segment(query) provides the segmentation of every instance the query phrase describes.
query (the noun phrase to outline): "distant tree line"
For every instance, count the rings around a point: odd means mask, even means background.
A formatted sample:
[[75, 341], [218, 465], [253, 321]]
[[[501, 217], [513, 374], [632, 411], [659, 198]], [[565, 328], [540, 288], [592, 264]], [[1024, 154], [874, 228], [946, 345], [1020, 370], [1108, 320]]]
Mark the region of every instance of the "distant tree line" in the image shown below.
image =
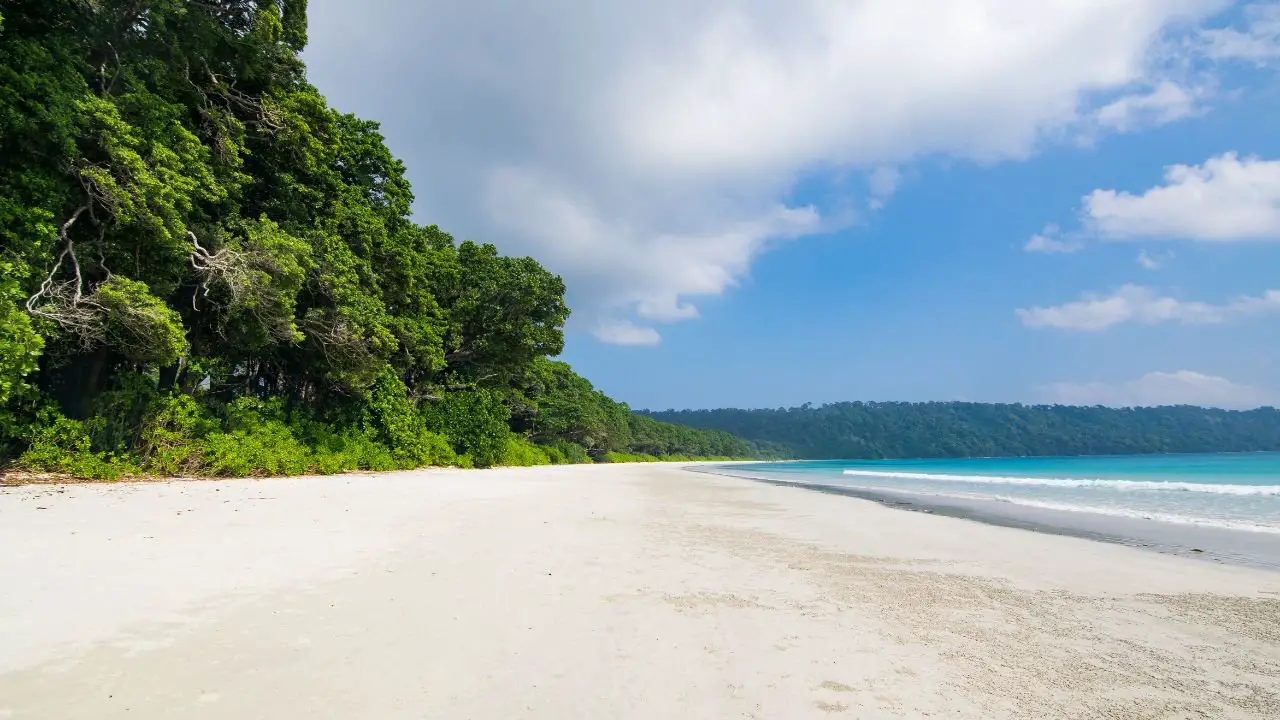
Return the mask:
[[1123, 408], [944, 402], [916, 403], [886, 402], [843, 402], [816, 407], [808, 405], [786, 409], [732, 409], [644, 412], [656, 420], [727, 432], [748, 440], [774, 443], [791, 457], [813, 459], [951, 458], [1163, 453], [1194, 453], [1280, 450], [1280, 410], [1265, 408], [1247, 411], [1233, 411], [1187, 406]]

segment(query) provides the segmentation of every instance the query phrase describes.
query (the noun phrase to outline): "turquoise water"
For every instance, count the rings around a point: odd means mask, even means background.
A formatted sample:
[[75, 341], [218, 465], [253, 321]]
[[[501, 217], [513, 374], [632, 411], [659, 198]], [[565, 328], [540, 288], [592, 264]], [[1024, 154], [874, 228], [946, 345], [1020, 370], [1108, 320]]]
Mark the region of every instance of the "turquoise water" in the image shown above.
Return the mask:
[[762, 477], [918, 495], [986, 500], [1033, 508], [1146, 520], [1168, 524], [1205, 526], [1255, 533], [1280, 534], [1280, 453], [1229, 454], [867, 461], [822, 461], [763, 464], [737, 467]]

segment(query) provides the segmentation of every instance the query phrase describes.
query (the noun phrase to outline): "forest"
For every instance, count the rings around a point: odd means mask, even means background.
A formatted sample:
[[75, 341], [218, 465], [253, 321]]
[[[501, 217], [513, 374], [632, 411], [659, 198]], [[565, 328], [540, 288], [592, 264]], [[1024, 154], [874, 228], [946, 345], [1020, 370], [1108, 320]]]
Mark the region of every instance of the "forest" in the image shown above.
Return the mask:
[[1115, 454], [1280, 451], [1280, 410], [1270, 407], [1247, 411], [1232, 411], [1186, 406], [1127, 408], [985, 404], [962, 402], [905, 403], [901, 402], [843, 402], [816, 407], [809, 405], [786, 409], [740, 410], [736, 409], [648, 412], [653, 419], [727, 432], [746, 439], [765, 439], [778, 445], [783, 456], [814, 459], [861, 459], [1053, 456]]
[[503, 256], [490, 244], [457, 241], [443, 230], [411, 220], [413, 197], [403, 164], [388, 150], [377, 123], [335, 110], [309, 82], [300, 55], [307, 41], [306, 0], [4, 0], [0, 2], [0, 462], [5, 468], [103, 478], [140, 474], [268, 475], [410, 468], [428, 465], [484, 466], [698, 457], [765, 457], [780, 452], [770, 445], [656, 421], [608, 398], [556, 357], [562, 350], [568, 309], [563, 282], [532, 259]]

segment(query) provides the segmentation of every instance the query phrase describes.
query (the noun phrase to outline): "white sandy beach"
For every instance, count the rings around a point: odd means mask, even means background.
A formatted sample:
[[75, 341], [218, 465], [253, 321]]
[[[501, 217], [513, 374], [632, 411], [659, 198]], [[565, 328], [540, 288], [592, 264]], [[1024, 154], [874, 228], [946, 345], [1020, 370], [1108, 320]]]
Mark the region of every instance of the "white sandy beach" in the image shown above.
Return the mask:
[[1280, 718], [1280, 574], [886, 508], [869, 502], [656, 466], [589, 466], [487, 471], [429, 471], [376, 476], [0, 488], [0, 718], [474, 718], [970, 718]]

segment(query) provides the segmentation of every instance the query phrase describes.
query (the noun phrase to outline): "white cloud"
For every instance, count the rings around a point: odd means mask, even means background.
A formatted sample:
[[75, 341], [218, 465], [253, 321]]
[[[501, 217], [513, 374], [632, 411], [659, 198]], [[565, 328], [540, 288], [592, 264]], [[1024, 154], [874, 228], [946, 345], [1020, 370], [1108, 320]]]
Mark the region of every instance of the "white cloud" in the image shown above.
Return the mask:
[[1137, 257], [1137, 263], [1143, 268], [1149, 270], [1156, 270], [1161, 268], [1174, 257], [1172, 253], [1160, 254], [1154, 254], [1150, 253], [1146, 250], [1142, 250]]
[[1081, 300], [1057, 306], [1020, 309], [1016, 311], [1025, 326], [1033, 328], [1052, 328], [1080, 331], [1102, 331], [1118, 324], [1131, 323], [1151, 325], [1173, 322], [1192, 325], [1221, 324], [1249, 317], [1280, 312], [1280, 290], [1269, 290], [1257, 297], [1243, 296], [1219, 305], [1196, 301], [1186, 301], [1159, 295], [1149, 287], [1127, 284], [1109, 296], [1085, 295]]
[[832, 228], [849, 217], [785, 203], [798, 177], [818, 169], [869, 174], [870, 204], [882, 204], [899, 183], [894, 169], [928, 154], [986, 161], [1025, 158], [1043, 143], [1063, 139], [1071, 127], [1089, 122], [1104, 98], [1156, 87], [1157, 99], [1129, 101], [1144, 112], [1170, 113], [1151, 50], [1173, 32], [1190, 32], [1226, 0], [856, 0], [653, 0], [649, 2], [513, 3], [502, 0], [384, 0], [374, 4], [311, 0], [310, 76], [342, 108], [382, 121], [394, 150], [406, 160], [417, 193], [419, 217], [466, 237], [492, 240], [506, 252], [532, 254], [566, 279], [576, 318], [613, 343], [657, 334], [617, 331], [695, 317], [697, 298], [721, 294], [747, 275], [752, 263], [774, 243]]
[[1129, 132], [1139, 128], [1163, 125], [1198, 114], [1201, 110], [1198, 106], [1198, 99], [1204, 91], [1188, 89], [1177, 83], [1166, 79], [1149, 91], [1126, 95], [1105, 105], [1093, 115], [1099, 126], [1120, 132]]
[[672, 322], [698, 317], [697, 307], [681, 297], [692, 295], [720, 295], [748, 272], [751, 261], [772, 241], [792, 238], [819, 230], [822, 222], [815, 209], [778, 206], [755, 208], [759, 216], [740, 219], [726, 213], [720, 222], [667, 219], [672, 231], [641, 230], [643, 218], [608, 218], [586, 198], [576, 199], [525, 170], [511, 168], [494, 174], [486, 195], [495, 226], [505, 233], [518, 234], [536, 246], [536, 256], [551, 268], [570, 275], [579, 297], [594, 301], [575, 305], [574, 312], [604, 342], [628, 345], [657, 344], [660, 333], [617, 313], [623, 308], [639, 319], [657, 323]]
[[1084, 215], [1086, 222], [1105, 238], [1117, 240], [1153, 238], [1188, 239], [1218, 242], [1264, 239], [1280, 239], [1280, 162], [1240, 156], [1232, 152], [1209, 159], [1201, 166], [1174, 165], [1165, 169], [1165, 183], [1137, 195], [1113, 190], [1096, 190], [1084, 198]]
[[1023, 249], [1028, 252], [1034, 252], [1050, 254], [1069, 254], [1075, 252], [1082, 248], [1079, 244], [1053, 238], [1043, 234], [1036, 234], [1024, 245]]
[[661, 341], [661, 337], [657, 331], [650, 327], [641, 327], [627, 319], [615, 320], [606, 319], [599, 322], [595, 331], [596, 335], [603, 341], [611, 344], [631, 346], [651, 346], [658, 345]]
[[619, 87], [627, 117], [627, 147], [638, 163], [697, 174], [724, 173], [771, 168], [789, 173], [799, 161], [877, 162], [937, 151], [988, 159], [1025, 156], [1043, 130], [1061, 127], [1077, 118], [1082, 93], [1096, 89], [1120, 89], [1145, 78], [1147, 49], [1166, 25], [1178, 17], [1199, 16], [1222, 5], [1216, 2], [1133, 0], [1084, 0], [1029, 4], [1018, 0], [956, 0], [946, 3], [895, 0], [775, 2], [695, 3], [714, 7], [683, 41], [657, 61], [632, 69]]
[[1051, 254], [1070, 254], [1082, 249], [1082, 245], [1075, 241], [1057, 239], [1044, 234], [1036, 234], [1025, 244], [1023, 249], [1028, 252], [1035, 252]]
[[1188, 370], [1182, 370], [1175, 372], [1151, 372], [1135, 380], [1117, 383], [1090, 382], [1084, 383], [1060, 382], [1040, 388], [1047, 402], [1074, 405], [1104, 405], [1118, 407], [1129, 407], [1175, 405], [1192, 405], [1233, 409], [1251, 409], [1270, 402], [1268, 394], [1256, 387], [1236, 383], [1221, 377], [1203, 374]]
[[1083, 244], [1075, 237], [1062, 238], [1060, 229], [1055, 224], [1046, 226], [1040, 233], [1034, 235], [1023, 247], [1024, 251], [1051, 254], [1068, 254], [1077, 252], [1083, 248]]
[[1245, 8], [1246, 27], [1242, 30], [1232, 28], [1208, 29], [1201, 32], [1200, 37], [1203, 44], [1202, 52], [1210, 58], [1222, 60], [1237, 60], [1265, 64], [1269, 61], [1280, 59], [1280, 3], [1254, 3]]

